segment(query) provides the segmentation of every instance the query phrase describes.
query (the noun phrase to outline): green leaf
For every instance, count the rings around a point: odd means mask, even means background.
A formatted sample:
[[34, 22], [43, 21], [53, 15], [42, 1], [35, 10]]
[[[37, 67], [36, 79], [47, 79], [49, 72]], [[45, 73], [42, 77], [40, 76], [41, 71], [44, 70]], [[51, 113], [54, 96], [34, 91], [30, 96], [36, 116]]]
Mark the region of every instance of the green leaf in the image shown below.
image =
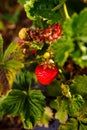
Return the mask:
[[30, 11], [30, 9], [34, 7], [34, 5], [33, 5], [35, 1], [36, 0], [28, 0], [30, 1], [26, 1], [26, 4], [25, 2], [24, 6], [28, 19], [29, 17], [32, 21], [33, 20], [35, 19], [31, 16]]
[[74, 33], [75, 39], [80, 40], [84, 42], [87, 42], [87, 8], [86, 8], [82, 10], [79, 15], [75, 14], [72, 16], [73, 22], [72, 26]]
[[53, 117], [53, 113], [51, 109], [52, 108], [50, 108], [46, 106], [44, 109], [45, 109], [43, 114], [42, 115], [41, 119], [38, 123], [38, 125], [43, 126], [44, 124], [44, 127], [48, 127], [49, 126], [49, 122]]
[[25, 128], [29, 129], [30, 128], [34, 127], [37, 123], [38, 122], [40, 122], [42, 115], [44, 111], [45, 102], [45, 98], [41, 91], [39, 90], [32, 90], [30, 89], [32, 76], [30, 76], [30, 73], [25, 71], [18, 73], [15, 80], [14, 80], [12, 89], [6, 97], [5, 95], [5, 98], [0, 102], [2, 107], [2, 109], [0, 111], [1, 113], [4, 112], [4, 114], [9, 115], [18, 115], [20, 116]]
[[83, 68], [87, 66], [87, 49], [86, 44], [82, 42], [78, 42], [75, 46], [75, 50], [71, 53], [71, 55], [75, 63], [79, 65], [79, 66]]
[[49, 86], [48, 84], [46, 91], [46, 95], [49, 96], [54, 97], [62, 95], [61, 94], [61, 87], [59, 82], [53, 81]]
[[36, 0], [38, 1], [34, 0], [28, 0], [30, 1], [26, 1], [26, 3], [24, 5], [25, 10], [28, 18], [34, 21], [34, 22], [37, 21], [39, 20], [37, 19], [42, 19], [43, 21], [47, 20], [45, 21], [49, 23], [49, 20], [51, 24], [55, 23], [59, 21], [60, 21], [61, 17], [61, 15], [60, 11], [57, 12], [56, 10], [60, 9], [60, 8], [63, 4], [65, 1], [66, 0], [62, 0], [61, 2], [58, 0], [53, 0], [55, 1], [50, 0], [46, 1], [48, 0]]
[[73, 51], [74, 47], [74, 44], [73, 44], [71, 39], [69, 38], [67, 38], [63, 36], [64, 37], [62, 37], [57, 41], [53, 43], [52, 42], [52, 47], [54, 54], [54, 61], [58, 63], [58, 65], [63, 66], [64, 64], [67, 60], [67, 59], [72, 51]]
[[6, 76], [8, 80], [10, 86], [12, 86], [12, 84], [15, 78], [17, 71], [18, 73], [21, 69], [22, 67], [23, 69], [24, 65], [21, 61], [13, 59], [10, 59], [12, 60], [8, 60], [5, 64], [5, 67], [3, 67], [9, 71], [6, 72]]
[[[63, 24], [63, 36], [65, 37], [66, 41], [63, 41], [69, 44], [69, 41], [71, 45], [71, 43], [72, 41], [73, 50], [69, 52], [69, 55], [72, 57], [73, 61], [81, 67], [83, 68], [87, 66], [87, 44], [86, 46], [87, 38], [87, 21], [86, 23], [87, 19], [87, 8], [83, 9], [80, 13], [81, 14], [76, 14], [76, 13], [72, 15], [73, 16], [69, 19], [66, 19]], [[71, 41], [68, 40], [69, 39], [71, 39]], [[66, 50], [68, 54], [68, 52], [66, 49], [65, 52]], [[64, 52], [63, 53], [64, 55]], [[65, 56], [64, 57], [65, 59]]]
[[10, 71], [12, 70], [17, 72], [17, 71], [21, 70], [19, 69], [24, 67], [24, 64], [21, 62], [17, 60], [13, 59], [11, 60], [10, 60], [5, 63], [5, 67]]
[[82, 116], [82, 112], [78, 118], [79, 122], [80, 122], [85, 125], [87, 125], [87, 113], [85, 111]]
[[26, 95], [27, 94], [19, 90], [11, 90], [8, 95], [9, 96], [7, 96], [3, 99], [1, 103], [3, 110], [1, 111], [4, 111], [4, 114], [8, 114], [9, 116], [9, 114], [13, 115], [17, 115], [22, 112], [23, 108], [23, 105], [25, 101]]
[[56, 113], [55, 118], [59, 120], [59, 122], [64, 123], [67, 121], [68, 117], [67, 111], [62, 111], [60, 110]]
[[78, 123], [76, 119], [72, 118], [70, 118], [68, 122], [64, 125], [60, 125], [58, 129], [59, 130], [77, 130], [78, 126]]
[[[21, 47], [18, 43], [12, 42], [5, 51], [2, 58], [2, 62], [0, 64], [0, 88], [2, 92], [2, 94], [7, 92], [9, 88], [10, 89], [12, 85], [12, 84], [17, 72], [21, 70], [21, 68], [25, 67], [24, 66], [23, 59], [24, 59], [24, 55], [23, 55]], [[2, 46], [3, 48], [3, 42], [1, 42]], [[3, 54], [3, 49], [2, 52]]]
[[76, 64], [77, 64], [81, 67], [83, 68], [87, 66], [87, 44], [86, 46], [87, 40], [87, 8], [83, 9], [80, 13], [81, 14], [75, 14], [77, 13], [73, 14], [72, 19], [73, 23], [72, 21], [73, 36], [73, 40], [75, 45], [75, 49], [74, 50], [71, 54], [71, 56]]
[[50, 105], [51, 108], [56, 110], [56, 112], [59, 108], [59, 104], [58, 99], [53, 99], [55, 100], [51, 100]]
[[18, 45], [19, 47], [18, 43], [12, 42], [8, 47], [5, 52], [4, 55], [3, 59], [4, 57], [4, 61], [9, 60], [10, 57], [14, 55], [13, 54], [18, 50], [15, 49], [18, 49]]
[[79, 130], [87, 130], [87, 125], [85, 125], [81, 123], [80, 122], [80, 126]]
[[70, 56], [71, 52], [73, 52], [74, 48], [74, 45], [72, 37], [73, 35], [72, 22], [74, 21], [71, 19], [67, 19], [64, 21], [63, 28], [63, 36], [61, 36], [61, 38], [56, 41], [57, 42], [52, 43], [52, 48], [54, 52], [54, 59], [56, 63], [57, 61], [59, 65], [62, 66], [63, 66], [65, 62], [66, 62], [68, 57]]
[[[85, 102], [82, 106], [80, 110], [80, 111], [82, 114], [83, 115], [83, 114], [86, 115], [87, 115], [86, 112], [87, 114], [87, 97], [84, 97]], [[82, 116], [84, 117], [82, 118], [86, 118], [87, 116]]]
[[2, 103], [5, 97], [4, 95], [1, 99], [0, 97], [0, 120], [2, 120], [4, 115], [3, 106], [2, 108]]
[[79, 113], [82, 106], [85, 102], [81, 96], [79, 95], [74, 95], [70, 98], [63, 98], [59, 97], [56, 99], [52, 101], [51, 100], [50, 107], [56, 110], [57, 112], [55, 114], [55, 118], [59, 120], [60, 122], [65, 124], [68, 119], [68, 114], [71, 118], [71, 116], [75, 116], [73, 117], [78, 116]]
[[28, 94], [26, 91], [16, 90], [18, 89], [15, 89], [11, 90], [7, 96], [6, 95], [2, 101], [0, 101], [0, 106], [1, 104], [2, 108], [0, 111], [1, 113], [4, 112], [4, 114], [8, 115], [17, 116], [15, 115], [20, 115], [23, 122], [25, 128], [29, 128], [31, 127], [30, 124], [33, 126], [36, 125], [37, 122], [40, 118], [44, 110], [45, 100], [44, 102], [44, 97], [41, 92], [40, 90], [31, 90]]
[[69, 101], [68, 107], [68, 111], [70, 116], [77, 116], [81, 107], [85, 102], [81, 96], [79, 95], [73, 95], [71, 99]]
[[64, 96], [70, 99], [71, 98], [71, 94], [69, 86], [64, 84], [61, 84], [62, 94]]
[[28, 91], [30, 88], [33, 77], [34, 78], [32, 73], [24, 70], [23, 70], [19, 72], [18, 72], [14, 80], [12, 87], [14, 89], [16, 89], [28, 92]]
[[79, 76], [75, 76], [75, 77], [71, 86], [70, 85], [72, 93], [77, 93], [82, 95], [83, 96], [87, 96], [87, 76], [85, 75], [77, 75]]
[[73, 28], [72, 27], [73, 19], [66, 19], [63, 24], [63, 35], [66, 36], [66, 41], [68, 37], [72, 38], [73, 34]]
[[25, 103], [24, 104], [23, 111], [21, 115], [22, 120], [25, 128], [30, 128], [29, 124], [30, 125], [31, 122], [32, 126], [35, 126], [38, 121], [42, 119], [39, 118], [41, 118], [43, 111], [44, 113], [44, 108], [45, 102], [44, 97], [41, 92], [40, 90], [31, 90], [29, 94], [29, 98], [27, 98]]
[[55, 115], [55, 118], [59, 120], [61, 123], [65, 123], [66, 122], [68, 118], [67, 105], [68, 104], [66, 100], [61, 100], [59, 104], [59, 106], [58, 110]]
[[1, 35], [0, 36], [0, 62], [2, 62], [3, 58], [3, 39]]

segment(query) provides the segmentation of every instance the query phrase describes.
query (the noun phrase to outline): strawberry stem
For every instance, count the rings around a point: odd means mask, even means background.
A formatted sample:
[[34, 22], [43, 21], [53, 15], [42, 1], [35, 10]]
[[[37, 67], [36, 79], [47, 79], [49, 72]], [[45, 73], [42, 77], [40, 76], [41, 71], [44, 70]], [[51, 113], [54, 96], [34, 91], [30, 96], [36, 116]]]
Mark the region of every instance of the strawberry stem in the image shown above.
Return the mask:
[[66, 4], [64, 2], [63, 6], [65, 15], [68, 20], [70, 18], [67, 8]]
[[62, 2], [53, 8], [52, 11], [55, 11], [61, 8], [61, 7], [64, 3], [66, 0]]

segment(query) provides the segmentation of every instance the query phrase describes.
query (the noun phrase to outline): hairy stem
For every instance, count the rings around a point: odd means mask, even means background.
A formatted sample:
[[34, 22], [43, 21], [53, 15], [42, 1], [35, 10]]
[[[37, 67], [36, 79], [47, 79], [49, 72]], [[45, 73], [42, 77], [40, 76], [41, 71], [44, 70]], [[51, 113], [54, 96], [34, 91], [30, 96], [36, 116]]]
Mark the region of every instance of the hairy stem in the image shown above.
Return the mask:
[[61, 8], [61, 7], [64, 3], [66, 0], [60, 3], [51, 10], [54, 11], [55, 11]]
[[52, 9], [52, 11], [56, 11], [57, 10], [61, 7], [63, 3], [62, 3], [58, 5]]
[[70, 17], [68, 13], [67, 7], [65, 3], [64, 2], [63, 9], [64, 7], [64, 12], [67, 19], [71, 18]]

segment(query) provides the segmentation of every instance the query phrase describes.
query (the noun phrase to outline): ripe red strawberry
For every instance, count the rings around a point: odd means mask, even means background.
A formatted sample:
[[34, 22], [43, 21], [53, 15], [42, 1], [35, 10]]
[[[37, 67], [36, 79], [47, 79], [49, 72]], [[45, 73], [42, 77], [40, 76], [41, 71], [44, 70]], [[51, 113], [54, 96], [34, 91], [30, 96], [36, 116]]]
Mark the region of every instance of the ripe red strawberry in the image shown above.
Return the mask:
[[58, 73], [58, 68], [56, 66], [52, 68], [47, 67], [45, 68], [44, 69], [44, 65], [38, 65], [35, 70], [35, 73], [38, 80], [41, 84], [46, 85], [51, 83], [57, 75]]

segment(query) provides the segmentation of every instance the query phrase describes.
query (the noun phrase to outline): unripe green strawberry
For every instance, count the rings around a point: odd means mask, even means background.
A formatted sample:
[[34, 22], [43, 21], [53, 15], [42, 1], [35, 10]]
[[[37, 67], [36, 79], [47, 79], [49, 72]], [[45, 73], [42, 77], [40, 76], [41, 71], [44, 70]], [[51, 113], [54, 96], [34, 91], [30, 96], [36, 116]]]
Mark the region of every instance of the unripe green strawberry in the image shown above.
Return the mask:
[[51, 83], [56, 77], [58, 73], [58, 68], [55, 66], [51, 68], [48, 67], [44, 68], [44, 65], [38, 65], [35, 70], [35, 73], [38, 80], [41, 84], [46, 85]]

